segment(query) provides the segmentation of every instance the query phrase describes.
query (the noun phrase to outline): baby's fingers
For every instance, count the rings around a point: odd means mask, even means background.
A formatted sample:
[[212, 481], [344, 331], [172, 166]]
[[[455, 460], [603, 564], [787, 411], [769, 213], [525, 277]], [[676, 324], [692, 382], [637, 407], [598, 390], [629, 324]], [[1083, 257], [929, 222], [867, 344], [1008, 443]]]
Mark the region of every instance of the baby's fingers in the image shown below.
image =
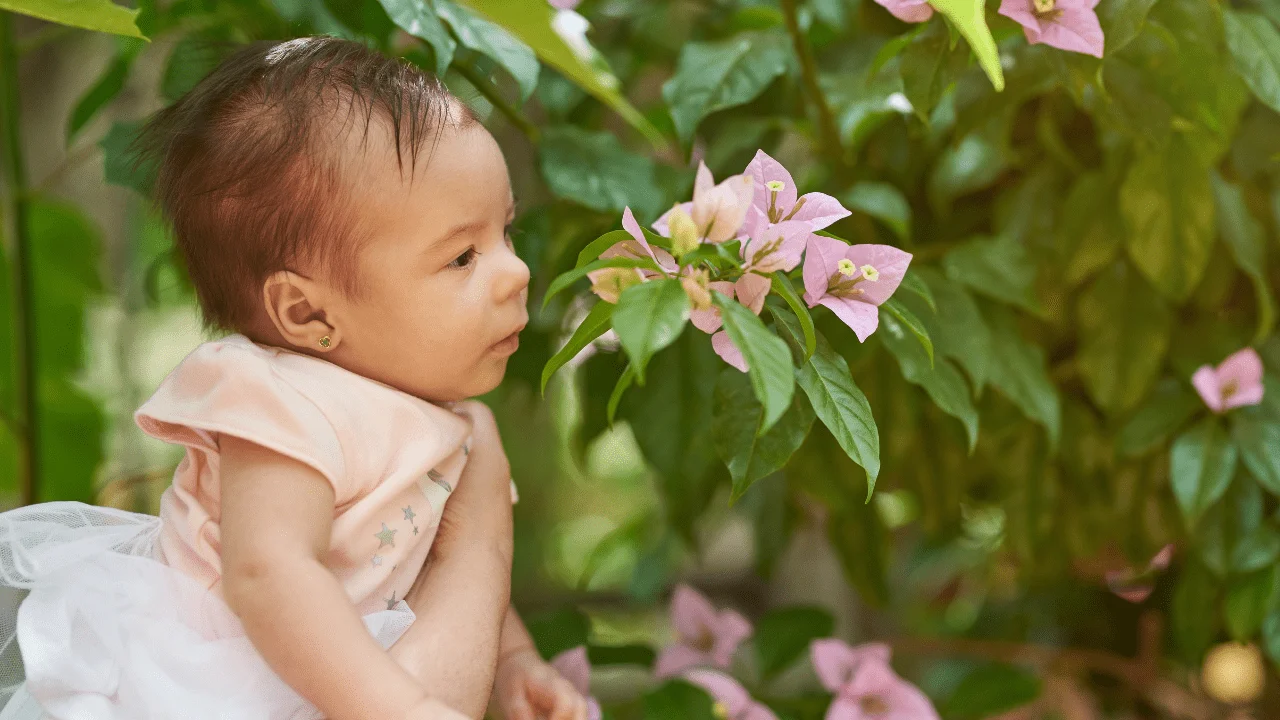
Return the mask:
[[537, 716], [524, 693], [520, 692], [514, 692], [508, 698], [503, 707], [505, 720], [538, 720]]
[[542, 708], [549, 710], [548, 720], [586, 720], [586, 701], [569, 682], [557, 675], [553, 678], [541, 679], [536, 682], [531, 682], [529, 688], [535, 702]]

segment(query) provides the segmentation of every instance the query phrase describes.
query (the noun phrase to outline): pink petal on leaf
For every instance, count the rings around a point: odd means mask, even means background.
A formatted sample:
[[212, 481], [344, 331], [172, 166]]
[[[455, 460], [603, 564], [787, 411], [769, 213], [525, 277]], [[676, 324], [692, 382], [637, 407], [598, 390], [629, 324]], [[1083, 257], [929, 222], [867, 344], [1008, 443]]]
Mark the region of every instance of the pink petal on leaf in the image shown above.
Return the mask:
[[714, 334], [711, 339], [714, 351], [727, 363], [742, 372], [748, 372], [749, 367], [742, 352], [735, 346], [725, 330]]

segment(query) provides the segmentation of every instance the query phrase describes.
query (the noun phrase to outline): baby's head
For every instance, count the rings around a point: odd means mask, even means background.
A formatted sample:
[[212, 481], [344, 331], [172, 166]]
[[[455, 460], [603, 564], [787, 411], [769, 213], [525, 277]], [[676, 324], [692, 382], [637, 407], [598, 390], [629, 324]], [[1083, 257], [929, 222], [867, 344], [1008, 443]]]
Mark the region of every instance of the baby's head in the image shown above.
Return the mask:
[[282, 43], [254, 43], [231, 55], [189, 93], [149, 121], [137, 143], [143, 158], [157, 162], [156, 201], [173, 229], [208, 326], [243, 333], [255, 341], [320, 356], [357, 373], [429, 400], [445, 403], [485, 393], [499, 384], [526, 320], [527, 267], [514, 253], [507, 231], [515, 210], [505, 160], [492, 136], [437, 78], [351, 41], [314, 36]]

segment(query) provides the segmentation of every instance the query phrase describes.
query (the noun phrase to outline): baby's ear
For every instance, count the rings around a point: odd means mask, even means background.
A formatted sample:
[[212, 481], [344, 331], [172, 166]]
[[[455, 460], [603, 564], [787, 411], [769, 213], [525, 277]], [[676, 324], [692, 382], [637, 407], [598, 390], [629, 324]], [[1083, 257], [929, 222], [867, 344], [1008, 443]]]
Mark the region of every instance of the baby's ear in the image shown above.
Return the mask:
[[285, 341], [304, 350], [325, 351], [335, 348], [341, 340], [339, 330], [329, 324], [324, 307], [328, 297], [323, 287], [310, 279], [290, 271], [279, 271], [269, 276], [264, 282], [262, 296], [266, 313]]

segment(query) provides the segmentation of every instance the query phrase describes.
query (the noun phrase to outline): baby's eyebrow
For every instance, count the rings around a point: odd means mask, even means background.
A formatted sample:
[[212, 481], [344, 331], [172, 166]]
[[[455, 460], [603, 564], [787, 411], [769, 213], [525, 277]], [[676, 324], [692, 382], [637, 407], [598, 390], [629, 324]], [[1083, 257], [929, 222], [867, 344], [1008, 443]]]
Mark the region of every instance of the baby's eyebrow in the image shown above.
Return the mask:
[[488, 221], [478, 220], [460, 224], [452, 228], [433, 244], [438, 246], [449, 242], [462, 235], [469, 234], [482, 230], [488, 225]]

